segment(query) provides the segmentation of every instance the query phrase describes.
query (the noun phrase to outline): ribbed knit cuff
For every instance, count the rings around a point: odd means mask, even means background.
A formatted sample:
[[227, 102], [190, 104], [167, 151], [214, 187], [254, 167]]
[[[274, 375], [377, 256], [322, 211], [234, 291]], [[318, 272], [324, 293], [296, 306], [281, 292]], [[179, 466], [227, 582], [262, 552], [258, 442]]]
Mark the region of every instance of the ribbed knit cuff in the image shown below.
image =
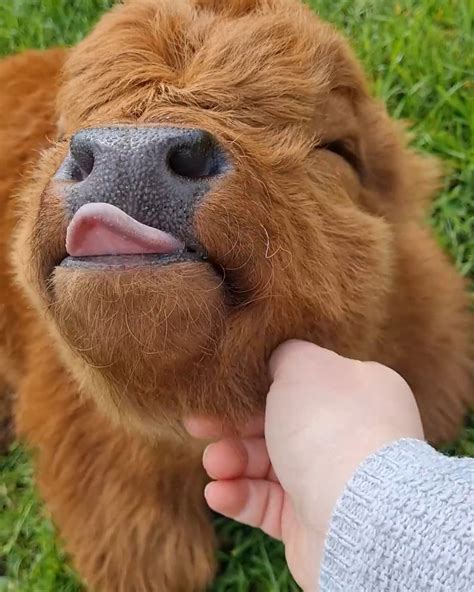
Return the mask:
[[326, 542], [320, 577], [321, 592], [451, 592], [474, 589], [472, 578], [472, 545], [472, 524], [473, 488], [474, 462], [470, 459], [452, 459], [442, 455], [422, 441], [405, 439], [386, 446], [363, 462], [347, 486], [335, 508]]

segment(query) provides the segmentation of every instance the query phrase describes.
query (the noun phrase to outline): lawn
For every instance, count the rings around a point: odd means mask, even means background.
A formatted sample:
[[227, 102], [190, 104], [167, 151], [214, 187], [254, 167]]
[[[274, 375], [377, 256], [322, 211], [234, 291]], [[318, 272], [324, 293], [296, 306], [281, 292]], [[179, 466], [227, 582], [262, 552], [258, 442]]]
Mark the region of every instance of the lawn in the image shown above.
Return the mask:
[[[452, 255], [460, 271], [474, 283], [474, 95], [473, 38], [474, 4], [471, 0], [314, 0], [312, 4], [319, 13], [347, 33], [370, 75], [375, 93], [386, 101], [393, 117], [411, 120], [418, 149], [440, 156], [446, 164], [447, 175], [443, 190], [433, 206], [432, 221], [441, 243]], [[53, 526], [43, 516], [32, 482], [32, 470], [26, 453], [16, 444], [8, 456], [0, 460], [0, 592], [74, 592], [82, 589], [57, 546]], [[32, 47], [43, 48], [54, 45], [68, 45], [77, 42], [112, 2], [108, 0], [0, 0], [0, 56]], [[215, 519], [221, 540], [220, 573], [211, 592], [284, 592], [298, 590], [286, 571], [281, 547], [257, 532], [221, 519]], [[459, 442], [450, 447], [447, 452], [474, 455], [474, 422], [471, 416]]]

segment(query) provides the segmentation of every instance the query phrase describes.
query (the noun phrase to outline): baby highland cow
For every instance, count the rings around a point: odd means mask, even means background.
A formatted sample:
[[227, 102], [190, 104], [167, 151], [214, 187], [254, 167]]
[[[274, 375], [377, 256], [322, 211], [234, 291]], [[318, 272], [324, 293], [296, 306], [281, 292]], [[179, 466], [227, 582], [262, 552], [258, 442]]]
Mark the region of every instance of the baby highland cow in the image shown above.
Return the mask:
[[16, 430], [37, 451], [38, 485], [75, 566], [90, 589], [102, 592], [189, 592], [203, 590], [212, 579], [215, 566], [215, 538], [202, 495], [201, 445], [183, 433], [182, 418], [198, 412], [239, 423], [262, 406], [269, 385], [265, 363], [275, 347], [288, 338], [306, 339], [360, 360], [374, 359], [393, 368], [407, 380], [417, 397], [428, 439], [436, 443], [454, 438], [473, 399], [471, 340], [472, 323], [465, 283], [438, 247], [425, 221], [428, 204], [438, 184], [438, 165], [407, 147], [407, 134], [369, 94], [362, 70], [343, 38], [297, 0], [129, 0], [115, 7], [83, 42], [71, 50], [32, 51], [0, 61], [0, 378], [2, 397], [16, 392]]

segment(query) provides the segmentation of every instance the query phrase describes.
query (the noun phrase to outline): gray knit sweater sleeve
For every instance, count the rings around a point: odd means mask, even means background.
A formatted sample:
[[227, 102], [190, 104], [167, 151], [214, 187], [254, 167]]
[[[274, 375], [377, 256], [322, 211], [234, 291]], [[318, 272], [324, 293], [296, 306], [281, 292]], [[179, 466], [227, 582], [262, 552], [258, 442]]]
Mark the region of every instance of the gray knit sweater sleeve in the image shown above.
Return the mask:
[[384, 448], [364, 461], [346, 487], [335, 508], [328, 533], [320, 576], [320, 592], [474, 592], [474, 459], [449, 458], [439, 453], [424, 442], [409, 439], [396, 442]]

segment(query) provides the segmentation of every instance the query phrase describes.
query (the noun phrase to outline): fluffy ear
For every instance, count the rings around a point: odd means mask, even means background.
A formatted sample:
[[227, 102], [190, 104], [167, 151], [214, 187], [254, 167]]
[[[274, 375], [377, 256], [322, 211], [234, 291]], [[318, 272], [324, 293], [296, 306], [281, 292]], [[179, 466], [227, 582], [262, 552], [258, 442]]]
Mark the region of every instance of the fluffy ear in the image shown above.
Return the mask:
[[357, 108], [357, 116], [359, 124], [359, 138], [363, 160], [366, 168], [368, 188], [376, 192], [380, 200], [386, 201], [388, 206], [404, 207], [404, 211], [419, 215], [425, 212], [429, 199], [440, 186], [441, 166], [437, 159], [419, 153], [409, 146], [413, 136], [408, 132], [408, 123], [391, 119], [383, 105], [370, 98], [364, 100]]
[[393, 220], [405, 216], [420, 216], [425, 214], [429, 199], [439, 187], [441, 168], [435, 158], [421, 155], [410, 147], [411, 136], [406, 123], [392, 120], [382, 102], [372, 98], [363, 68], [350, 47], [332, 27], [327, 27], [319, 39], [321, 49], [318, 56], [318, 67], [325, 65], [330, 88], [325, 105], [321, 136], [322, 143], [347, 160], [358, 173], [364, 190], [361, 199], [366, 201], [370, 211], [378, 212], [382, 215], [389, 210]]

